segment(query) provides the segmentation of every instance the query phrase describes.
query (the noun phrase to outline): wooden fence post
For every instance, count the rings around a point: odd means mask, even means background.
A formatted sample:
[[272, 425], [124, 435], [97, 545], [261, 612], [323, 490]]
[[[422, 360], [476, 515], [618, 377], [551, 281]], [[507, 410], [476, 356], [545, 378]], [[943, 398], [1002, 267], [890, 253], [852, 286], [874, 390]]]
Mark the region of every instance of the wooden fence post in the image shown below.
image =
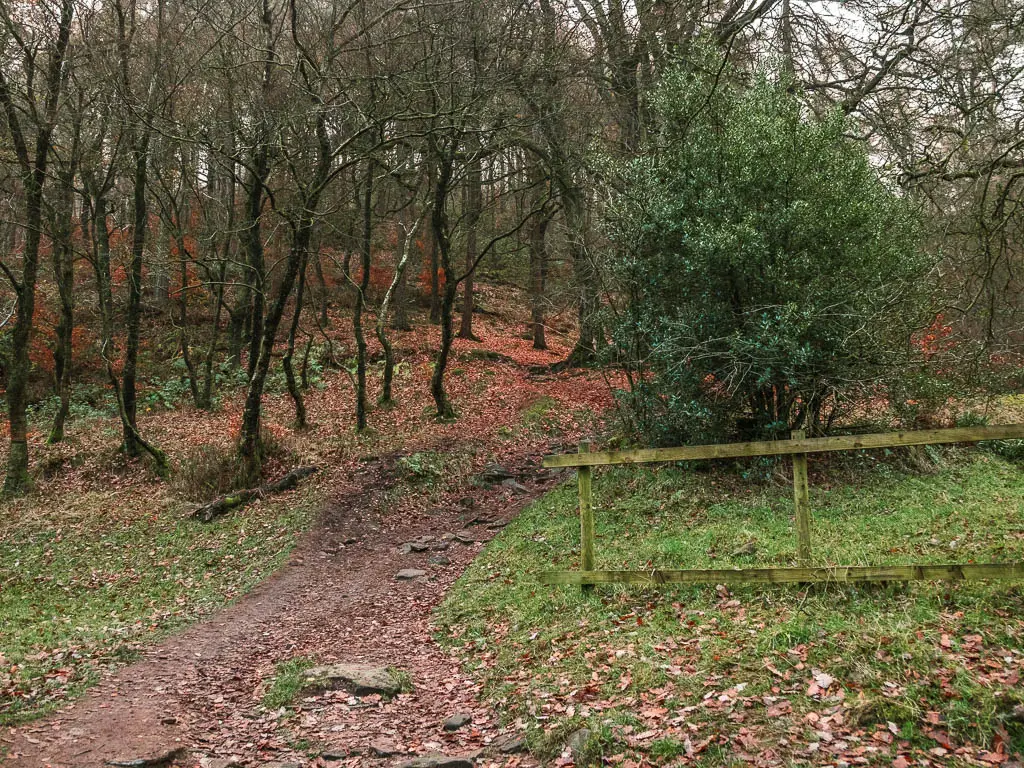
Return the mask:
[[[598, 584], [760, 584], [901, 581], [924, 580], [1024, 579], [1024, 561], [986, 564], [958, 563], [936, 565], [854, 566], [812, 567], [811, 522], [808, 483], [807, 454], [990, 440], [1024, 439], [1024, 424], [806, 438], [804, 430], [793, 430], [790, 439], [619, 451], [591, 451], [589, 442], [580, 442], [577, 455], [568, 453], [544, 457], [544, 466], [549, 468], [572, 467], [578, 471], [581, 542], [581, 567], [577, 570], [547, 572], [541, 575], [541, 584], [579, 584], [585, 593]], [[594, 557], [595, 539], [591, 481], [593, 467], [675, 461], [734, 458], [751, 456], [793, 456], [794, 500], [800, 567], [772, 568], [677, 570], [597, 570]]]
[[[793, 454], [793, 471], [795, 515], [798, 543], [798, 560], [800, 565], [807, 566], [811, 563], [811, 526], [807, 466], [807, 455], [803, 453]], [[804, 430], [794, 430], [791, 434], [791, 439], [802, 439], [806, 436]]]
[[[590, 466], [578, 467], [579, 505], [581, 532], [581, 570], [585, 572], [594, 570], [595, 565], [594, 548], [594, 523], [591, 487], [592, 471]], [[590, 444], [587, 440], [578, 444], [578, 453], [590, 453]], [[593, 585], [582, 585], [582, 592], [588, 592], [593, 590]]]

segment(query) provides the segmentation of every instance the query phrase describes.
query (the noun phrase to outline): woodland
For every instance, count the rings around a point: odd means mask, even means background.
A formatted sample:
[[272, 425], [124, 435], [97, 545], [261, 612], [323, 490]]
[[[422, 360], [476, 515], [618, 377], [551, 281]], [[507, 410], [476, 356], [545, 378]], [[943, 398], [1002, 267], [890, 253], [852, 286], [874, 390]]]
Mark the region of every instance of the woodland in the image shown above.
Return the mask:
[[[1020, 766], [1024, 749], [1024, 598], [1017, 583], [571, 589], [538, 585], [536, 572], [579, 565], [574, 474], [541, 467], [541, 457], [591, 441], [605, 449], [686, 445], [1024, 422], [1024, 305], [1024, 3], [1020, 0], [106, 0], [0, 0], [0, 390], [7, 413], [0, 429], [0, 761], [14, 766], [645, 765]], [[1024, 440], [862, 452], [812, 463], [817, 552], [827, 565], [1024, 561]], [[764, 457], [712, 466], [622, 467], [596, 473], [597, 534], [605, 567], [769, 567], [794, 563], [788, 463]], [[331, 664], [367, 664], [394, 684], [381, 690], [322, 672]]]

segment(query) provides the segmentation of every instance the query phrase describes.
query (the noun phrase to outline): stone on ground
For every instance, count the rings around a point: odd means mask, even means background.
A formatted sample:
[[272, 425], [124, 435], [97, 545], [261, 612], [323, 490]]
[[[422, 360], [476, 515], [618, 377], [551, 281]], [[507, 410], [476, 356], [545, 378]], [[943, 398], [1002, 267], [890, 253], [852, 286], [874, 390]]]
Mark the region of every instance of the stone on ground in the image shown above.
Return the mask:
[[526, 751], [526, 746], [525, 742], [521, 737], [514, 734], [507, 734], [496, 737], [491, 743], [490, 747], [502, 754], [511, 754]]
[[419, 569], [408, 568], [398, 571], [395, 577], [398, 580], [413, 580], [425, 576], [426, 572]]
[[515, 480], [510, 478], [505, 480], [501, 483], [502, 487], [509, 488], [515, 492], [521, 494], [529, 493], [529, 489]]
[[388, 698], [393, 697], [402, 691], [402, 682], [387, 668], [361, 664], [346, 664], [342, 663], [315, 667], [306, 671], [304, 678], [303, 693], [307, 695], [332, 690], [344, 690], [358, 696], [378, 694]]
[[443, 724], [443, 730], [449, 732], [453, 732], [458, 730], [472, 722], [472, 717], [470, 714], [458, 713], [446, 719]]
[[478, 477], [480, 484], [487, 486], [495, 484], [499, 484], [506, 480], [517, 478], [517, 474], [498, 464], [489, 464]]
[[187, 754], [187, 750], [182, 747], [178, 747], [149, 757], [118, 759], [106, 761], [106, 765], [113, 766], [117, 768], [165, 768], [171, 765], [177, 761], [185, 758]]
[[441, 755], [425, 755], [399, 764], [398, 768], [474, 768], [474, 760], [462, 757], [452, 757]]
[[408, 554], [416, 552], [425, 552], [434, 547], [435, 537], [431, 535], [422, 535], [417, 538], [404, 543], [400, 547], [400, 551], [404, 554]]
[[390, 742], [382, 740], [371, 742], [368, 748], [369, 753], [375, 757], [384, 758], [393, 756], [397, 754], [401, 751], [396, 745]]

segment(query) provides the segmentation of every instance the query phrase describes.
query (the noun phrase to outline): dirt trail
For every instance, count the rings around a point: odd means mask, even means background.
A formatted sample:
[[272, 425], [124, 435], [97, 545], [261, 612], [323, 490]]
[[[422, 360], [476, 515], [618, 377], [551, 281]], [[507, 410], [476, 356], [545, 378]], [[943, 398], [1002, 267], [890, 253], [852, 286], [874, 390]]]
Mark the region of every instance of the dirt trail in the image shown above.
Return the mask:
[[[110, 760], [146, 757], [181, 746], [190, 750], [182, 765], [224, 766], [215, 760], [237, 758], [240, 765], [259, 766], [275, 760], [304, 766], [395, 765], [420, 753], [478, 754], [478, 766], [531, 766], [537, 763], [523, 755], [500, 755], [485, 747], [500, 733], [497, 714], [480, 701], [478, 688], [430, 637], [429, 613], [483, 545], [453, 541], [445, 551], [402, 554], [398, 545], [422, 535], [439, 536], [464, 529], [471, 518], [491, 518], [496, 523], [469, 528], [480, 543], [488, 539], [529, 500], [549, 487], [554, 479], [528, 469], [522, 474], [523, 489], [472, 490], [472, 512], [455, 504], [413, 517], [389, 507], [387, 490], [394, 481], [385, 462], [373, 462], [358, 475], [342, 481], [317, 528], [305, 537], [286, 566], [239, 602], [149, 650], [145, 658], [108, 676], [76, 703], [57, 714], [4, 735], [10, 768], [91, 768]], [[278, 661], [304, 655], [323, 661], [365, 662], [398, 667], [410, 673], [415, 691], [386, 702], [334, 692], [303, 702], [299, 714], [283, 722], [260, 706], [263, 687]], [[453, 733], [443, 732], [442, 720], [457, 713], [473, 714], [472, 724]], [[412, 567], [427, 571], [426, 578], [397, 582], [396, 571]], [[394, 756], [379, 759], [367, 747], [383, 743], [398, 750]]]

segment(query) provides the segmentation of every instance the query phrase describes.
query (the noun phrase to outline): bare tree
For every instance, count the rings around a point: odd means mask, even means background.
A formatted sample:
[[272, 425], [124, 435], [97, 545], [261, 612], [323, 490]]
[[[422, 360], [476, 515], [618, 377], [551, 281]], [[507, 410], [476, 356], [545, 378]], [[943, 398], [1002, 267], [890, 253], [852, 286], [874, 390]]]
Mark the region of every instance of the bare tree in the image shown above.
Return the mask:
[[[0, 262], [0, 267], [17, 296], [17, 313], [12, 335], [13, 351], [8, 379], [7, 394], [10, 429], [10, 451], [4, 489], [11, 493], [23, 493], [29, 482], [29, 461], [27, 437], [28, 382], [31, 363], [29, 358], [43, 222], [43, 202], [53, 135], [57, 122], [65, 76], [65, 63], [70, 41], [74, 10], [73, 0], [61, 0], [59, 4], [40, 3], [29, 9], [0, 4], [3, 61], [0, 67], [0, 105], [3, 109], [21, 180], [24, 238], [19, 275], [16, 265]], [[35, 76], [36, 71], [43, 73], [42, 92], [36, 91]], [[26, 19], [22, 14], [33, 13], [37, 18]]]

